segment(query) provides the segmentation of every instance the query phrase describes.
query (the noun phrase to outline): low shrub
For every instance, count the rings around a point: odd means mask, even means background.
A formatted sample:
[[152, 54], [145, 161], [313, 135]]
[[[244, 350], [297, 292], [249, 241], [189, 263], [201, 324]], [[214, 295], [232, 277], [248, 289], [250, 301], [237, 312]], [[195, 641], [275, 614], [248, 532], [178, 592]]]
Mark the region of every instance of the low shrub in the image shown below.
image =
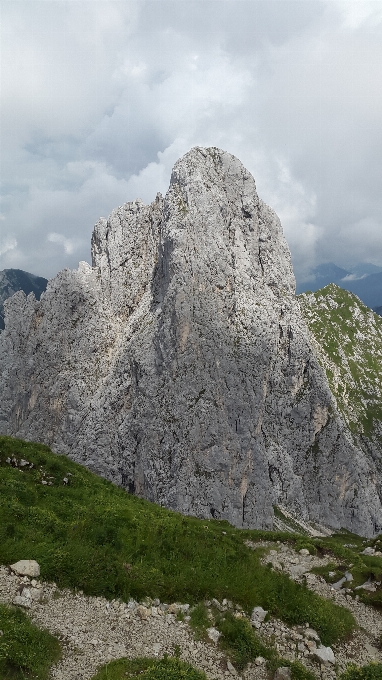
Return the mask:
[[382, 664], [373, 662], [369, 664], [362, 667], [358, 667], [354, 665], [349, 665], [346, 671], [340, 675], [340, 680], [382, 680]]
[[205, 673], [196, 669], [189, 664], [177, 658], [165, 657], [159, 660], [142, 658], [133, 660], [125, 659], [121, 659], [105, 664], [91, 680], [132, 680], [138, 677], [142, 680], [207, 680]]
[[275, 651], [268, 648], [260, 641], [247, 619], [234, 617], [231, 613], [227, 613], [225, 616], [218, 619], [216, 625], [221, 634], [219, 642], [221, 647], [228, 655], [238, 670], [243, 670], [248, 663], [255, 660], [259, 655], [269, 660], [273, 657], [278, 657]]

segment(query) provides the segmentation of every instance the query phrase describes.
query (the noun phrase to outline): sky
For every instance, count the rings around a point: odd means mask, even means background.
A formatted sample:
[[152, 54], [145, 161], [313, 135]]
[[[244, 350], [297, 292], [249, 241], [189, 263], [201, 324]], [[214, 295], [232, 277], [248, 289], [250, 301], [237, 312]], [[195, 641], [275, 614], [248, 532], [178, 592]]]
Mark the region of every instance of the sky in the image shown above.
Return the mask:
[[357, 261], [382, 265], [382, 86], [382, 0], [1, 0], [1, 147], [0, 268], [18, 268], [49, 278], [65, 267], [76, 268], [80, 260], [90, 261], [90, 240], [94, 223], [120, 205], [138, 197], [148, 204], [159, 191], [165, 194], [174, 162], [195, 145], [219, 147], [236, 155], [253, 174], [260, 197], [275, 209], [281, 220], [299, 280], [308, 279], [311, 268], [328, 260], [348, 269]]

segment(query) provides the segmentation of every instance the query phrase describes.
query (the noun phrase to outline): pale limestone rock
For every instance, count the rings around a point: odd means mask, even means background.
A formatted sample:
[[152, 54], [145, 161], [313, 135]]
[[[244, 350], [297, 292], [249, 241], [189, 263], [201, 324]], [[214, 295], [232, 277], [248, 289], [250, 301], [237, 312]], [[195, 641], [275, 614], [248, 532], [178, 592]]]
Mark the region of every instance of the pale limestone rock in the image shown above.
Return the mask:
[[333, 651], [330, 647], [320, 646], [313, 651], [314, 655], [320, 663], [326, 665], [330, 664], [335, 665], [335, 657]]
[[274, 676], [274, 680], [290, 680], [291, 678], [291, 669], [288, 667], [280, 667], [278, 668], [277, 668], [275, 673]]
[[260, 628], [268, 612], [261, 607], [257, 605], [253, 610], [251, 614], [251, 618], [250, 619], [251, 625], [257, 628]]
[[274, 505], [288, 507], [303, 518], [370, 536], [382, 529], [382, 508], [378, 491], [381, 480], [376, 461], [356, 444], [338, 412], [295, 296], [295, 283], [289, 252], [277, 215], [259, 199], [253, 178], [236, 157], [218, 149], [195, 147], [175, 164], [168, 193], [147, 206], [138, 200], [121, 206], [96, 224], [92, 240], [93, 267], [81, 262], [77, 271], [64, 270], [51, 280], [40, 301], [19, 291], [6, 302], [6, 327], [0, 337], [0, 432], [45, 443], [136, 494], [185, 514], [226, 519], [237, 526], [272, 528]]
[[21, 560], [16, 563], [10, 566], [11, 570], [17, 574], [21, 576], [36, 577], [40, 577], [40, 567], [38, 563], [34, 560]]
[[220, 633], [216, 628], [212, 627], [211, 627], [206, 630], [208, 636], [213, 642], [217, 643], [219, 639], [221, 634]]

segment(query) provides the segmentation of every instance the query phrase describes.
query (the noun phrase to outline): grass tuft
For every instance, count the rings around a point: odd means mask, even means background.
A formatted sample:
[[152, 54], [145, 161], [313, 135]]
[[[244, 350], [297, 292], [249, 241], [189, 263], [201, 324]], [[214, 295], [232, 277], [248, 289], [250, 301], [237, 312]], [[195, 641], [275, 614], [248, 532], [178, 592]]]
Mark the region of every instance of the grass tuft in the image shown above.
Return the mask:
[[207, 680], [205, 673], [196, 669], [189, 664], [178, 659], [178, 658], [165, 657], [160, 660], [146, 658], [142, 658], [130, 660], [125, 658], [105, 664], [91, 680], [132, 680], [138, 677], [142, 680]]

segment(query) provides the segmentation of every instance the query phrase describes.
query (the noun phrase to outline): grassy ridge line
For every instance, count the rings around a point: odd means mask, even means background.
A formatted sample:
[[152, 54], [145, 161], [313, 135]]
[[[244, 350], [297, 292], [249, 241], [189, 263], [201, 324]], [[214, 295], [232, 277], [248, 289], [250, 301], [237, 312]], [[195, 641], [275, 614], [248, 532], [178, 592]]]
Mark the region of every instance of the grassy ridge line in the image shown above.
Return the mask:
[[[0, 436], [0, 563], [10, 564], [20, 559], [35, 559], [40, 563], [42, 578], [56, 582], [58, 586], [82, 589], [87, 595], [102, 595], [127, 601], [131, 597], [140, 600], [147, 596], [160, 598], [162, 602], [184, 601], [192, 604], [206, 598], [229, 599], [241, 605], [248, 612], [258, 604], [291, 625], [309, 622], [319, 633], [323, 643], [329, 645], [350, 633], [356, 624], [350, 612], [322, 598], [285, 576], [261, 565], [258, 551], [249, 550], [244, 544], [244, 538], [257, 539], [263, 537], [290, 540], [292, 535], [238, 530], [225, 522], [200, 520], [170, 511], [133, 496], [64, 457], [55, 455], [45, 446]], [[14, 457], [32, 462], [34, 467], [12, 467], [5, 459]]]
[[313, 293], [305, 293], [298, 296], [303, 315], [319, 347], [319, 357], [327, 376], [330, 387], [335, 397], [339, 408], [353, 434], [374, 437], [381, 443], [382, 437], [382, 319], [368, 308], [353, 294], [340, 288], [333, 283]]

